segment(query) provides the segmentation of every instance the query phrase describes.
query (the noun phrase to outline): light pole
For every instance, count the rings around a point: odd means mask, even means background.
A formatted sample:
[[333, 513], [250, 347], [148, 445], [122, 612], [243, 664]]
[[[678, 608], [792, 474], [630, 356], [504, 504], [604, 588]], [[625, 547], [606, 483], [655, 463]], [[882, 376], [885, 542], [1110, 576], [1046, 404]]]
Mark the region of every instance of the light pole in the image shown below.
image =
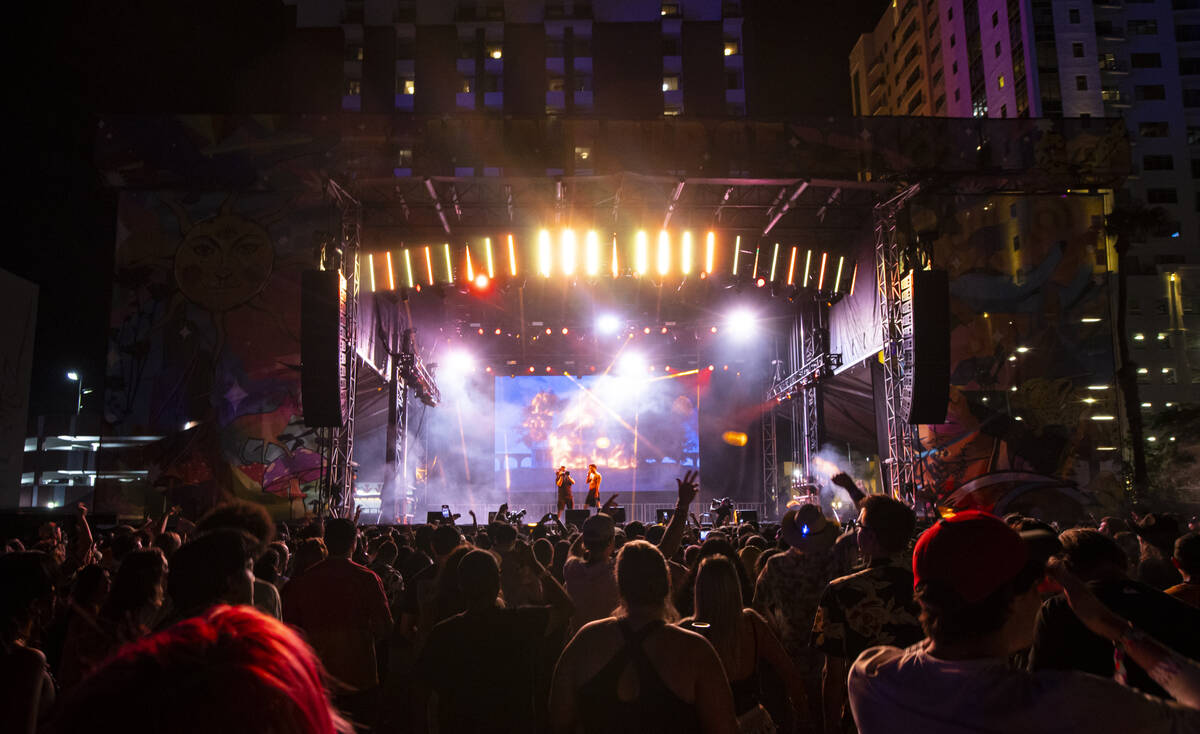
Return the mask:
[[82, 382], [82, 378], [79, 372], [72, 370], [66, 373], [67, 379], [76, 383], [77, 389], [76, 415], [81, 414], [82, 404], [82, 399], [83, 395], [93, 392], [92, 389], [84, 389]]

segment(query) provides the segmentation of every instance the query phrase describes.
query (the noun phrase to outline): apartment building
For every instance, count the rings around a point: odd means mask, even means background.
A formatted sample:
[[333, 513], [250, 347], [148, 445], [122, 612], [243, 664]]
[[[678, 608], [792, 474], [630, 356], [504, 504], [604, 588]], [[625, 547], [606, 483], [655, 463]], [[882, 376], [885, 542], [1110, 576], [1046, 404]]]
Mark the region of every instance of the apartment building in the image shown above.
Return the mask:
[[[1195, 284], [1200, 264], [1200, 0], [897, 0], [885, 10], [874, 31], [862, 35], [852, 51], [849, 65], [853, 111], [862, 115], [1124, 118], [1134, 151], [1133, 173], [1115, 199], [1118, 207], [1140, 202], [1164, 210], [1166, 222], [1141, 236], [1121, 265], [1129, 277], [1128, 319], [1132, 353], [1139, 366], [1143, 409], [1150, 411], [1200, 399], [1200, 296]], [[1017, 236], [1011, 245], [1014, 279], [1023, 276]]]
[[522, 116], [559, 115], [608, 116], [632, 119], [676, 115], [706, 117], [745, 116], [747, 112], [743, 64], [742, 9], [740, 3], [717, 0], [604, 0], [464, 0], [456, 3], [443, 0], [284, 0], [295, 7], [296, 32], [316, 36], [339, 32], [344, 40], [341, 99], [342, 110], [372, 112], [398, 111], [429, 115], [471, 113]]

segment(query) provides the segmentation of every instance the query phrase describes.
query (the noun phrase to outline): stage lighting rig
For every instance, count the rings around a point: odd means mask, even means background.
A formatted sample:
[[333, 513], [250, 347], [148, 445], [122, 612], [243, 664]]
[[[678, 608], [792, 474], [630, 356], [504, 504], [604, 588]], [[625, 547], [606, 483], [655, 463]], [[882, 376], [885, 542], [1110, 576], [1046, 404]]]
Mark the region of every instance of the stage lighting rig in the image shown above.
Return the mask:
[[414, 392], [420, 401], [430, 407], [436, 407], [440, 401], [440, 393], [434, 380], [433, 376], [421, 358], [416, 342], [414, 329], [409, 328], [405, 330], [402, 342], [402, 348], [399, 358], [399, 367], [400, 375]]

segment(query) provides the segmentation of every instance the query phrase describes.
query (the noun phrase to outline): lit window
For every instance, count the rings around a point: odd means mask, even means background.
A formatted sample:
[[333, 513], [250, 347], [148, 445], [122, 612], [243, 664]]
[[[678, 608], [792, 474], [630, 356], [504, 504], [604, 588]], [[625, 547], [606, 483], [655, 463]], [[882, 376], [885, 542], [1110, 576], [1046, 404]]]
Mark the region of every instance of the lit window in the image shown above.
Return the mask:
[[565, 90], [565, 83], [563, 77], [551, 77], [548, 81], [548, 91], [555, 92], [561, 92]]
[[470, 93], [472, 90], [472, 81], [473, 81], [471, 77], [461, 77], [460, 84], [458, 90], [459, 93]]
[[731, 56], [739, 54], [739, 45], [737, 40], [727, 39], [724, 43], [724, 56]]
[[402, 82], [402, 93], [406, 95], [415, 95], [415, 80], [411, 79], [403, 79]]
[[664, 17], [678, 17], [680, 14], [680, 4], [676, 2], [670, 3], [664, 2], [661, 7], [661, 15]]
[[361, 82], [358, 80], [348, 80], [346, 86], [346, 94], [351, 96], [360, 95], [361, 91]]
[[998, 78], [998, 86], [1001, 90], [1005, 87], [1005, 83], [1006, 83], [1004, 75], [1000, 75]]
[[487, 47], [487, 54], [490, 58], [495, 59], [501, 59], [503, 55], [501, 46], [497, 44], [498, 45], [491, 45]]
[[577, 163], [585, 163], [591, 160], [591, 151], [590, 147], [575, 147], [575, 158]]
[[662, 87], [662, 92], [675, 91], [679, 90], [679, 76], [675, 75], [663, 76]]

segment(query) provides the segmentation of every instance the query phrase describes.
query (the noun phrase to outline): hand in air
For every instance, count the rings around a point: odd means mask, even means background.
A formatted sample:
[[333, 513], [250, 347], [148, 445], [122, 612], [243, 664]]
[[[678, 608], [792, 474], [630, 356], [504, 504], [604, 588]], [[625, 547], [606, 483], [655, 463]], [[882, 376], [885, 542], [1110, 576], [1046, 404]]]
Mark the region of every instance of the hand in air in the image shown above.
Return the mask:
[[849, 475], [844, 472], [840, 472], [831, 478], [832, 483], [844, 487], [855, 487], [854, 481]]
[[680, 505], [689, 505], [694, 500], [698, 493], [698, 471], [694, 470], [687, 471], [682, 479], [677, 479], [678, 500]]

